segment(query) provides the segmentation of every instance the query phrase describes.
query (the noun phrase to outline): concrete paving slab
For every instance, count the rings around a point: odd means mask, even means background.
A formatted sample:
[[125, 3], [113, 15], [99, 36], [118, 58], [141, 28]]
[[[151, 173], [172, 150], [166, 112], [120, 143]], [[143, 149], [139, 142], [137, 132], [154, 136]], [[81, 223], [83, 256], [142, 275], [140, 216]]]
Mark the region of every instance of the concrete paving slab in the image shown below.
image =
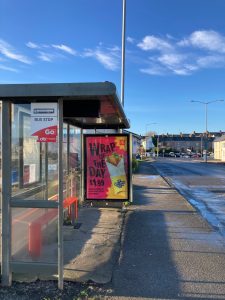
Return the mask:
[[[64, 268], [64, 275], [65, 279], [74, 281], [85, 282], [90, 280], [97, 283], [106, 283], [110, 281], [112, 276], [113, 267], [119, 254], [120, 244], [120, 237], [122, 225], [122, 214], [120, 210], [116, 209], [109, 209], [89, 208], [90, 216], [88, 217], [98, 217], [98, 221], [94, 222], [95, 226], [91, 226], [86, 218], [87, 214], [83, 213], [83, 215], [79, 220], [85, 225], [82, 225], [79, 231], [74, 234], [73, 243], [68, 244], [66, 240], [64, 244], [67, 251], [65, 254], [65, 261], [70, 252], [70, 259]], [[80, 249], [80, 254], [77, 253], [77, 249]], [[78, 239], [75, 238], [79, 235]], [[84, 243], [85, 238], [86, 242]]]

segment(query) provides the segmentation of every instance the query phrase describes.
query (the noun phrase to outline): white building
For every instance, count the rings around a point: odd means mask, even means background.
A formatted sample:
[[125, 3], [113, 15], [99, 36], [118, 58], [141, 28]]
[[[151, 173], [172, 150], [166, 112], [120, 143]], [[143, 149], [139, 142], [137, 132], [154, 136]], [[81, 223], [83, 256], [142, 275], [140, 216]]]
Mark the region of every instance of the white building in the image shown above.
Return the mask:
[[225, 135], [222, 135], [222, 136], [215, 139], [214, 142], [214, 159], [219, 159], [217, 160], [225, 161]]

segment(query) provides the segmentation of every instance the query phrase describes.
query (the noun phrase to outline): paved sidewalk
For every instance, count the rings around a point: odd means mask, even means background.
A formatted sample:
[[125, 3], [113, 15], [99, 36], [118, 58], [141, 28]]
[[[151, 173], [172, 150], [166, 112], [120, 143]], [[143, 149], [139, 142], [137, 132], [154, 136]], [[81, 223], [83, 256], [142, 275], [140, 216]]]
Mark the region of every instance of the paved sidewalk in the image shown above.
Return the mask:
[[84, 282], [92, 281], [96, 283], [107, 283], [111, 281], [112, 277], [113, 268], [119, 256], [120, 246], [120, 240], [123, 216], [121, 210], [110, 208], [83, 208], [80, 213], [79, 221], [82, 225], [79, 230], [69, 229], [64, 235], [64, 255], [65, 259], [64, 274], [65, 280]]
[[112, 290], [106, 299], [225, 299], [225, 241], [176, 190], [169, 186], [157, 173], [149, 162], [142, 162], [140, 166], [140, 172], [134, 176], [134, 203], [126, 214], [122, 240], [122, 247], [119, 262], [114, 272], [111, 288]]

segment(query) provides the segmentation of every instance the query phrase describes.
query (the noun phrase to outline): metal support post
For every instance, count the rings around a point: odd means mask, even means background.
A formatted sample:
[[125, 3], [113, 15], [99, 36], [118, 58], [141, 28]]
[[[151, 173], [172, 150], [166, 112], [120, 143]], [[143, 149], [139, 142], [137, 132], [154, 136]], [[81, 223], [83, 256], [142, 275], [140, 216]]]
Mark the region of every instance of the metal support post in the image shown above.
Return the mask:
[[124, 91], [125, 73], [125, 46], [126, 28], [126, 0], [123, 0], [123, 7], [122, 24], [122, 60], [121, 58], [122, 62], [121, 79], [121, 99], [122, 105], [124, 108]]
[[80, 188], [81, 199], [82, 203], [84, 200], [84, 140], [83, 129], [81, 129], [81, 190]]
[[62, 157], [63, 151], [63, 100], [59, 98], [58, 103], [58, 287], [59, 289], [63, 289], [63, 267], [64, 269], [63, 260], [63, 161]]
[[71, 196], [70, 195], [70, 189], [72, 189], [72, 187], [70, 177], [70, 126], [71, 125], [67, 124], [67, 152], [66, 150], [67, 154], [67, 164], [66, 168], [67, 172], [66, 189], [67, 189], [66, 192], [67, 197]]
[[45, 200], [48, 200], [48, 143], [45, 143]]
[[159, 134], [157, 137], [157, 157], [159, 157]]
[[130, 168], [129, 183], [130, 197], [129, 201], [130, 199], [130, 202], [133, 202], [133, 190], [132, 177], [133, 179], [132, 172], [132, 144], [133, 146], [132, 141], [132, 135], [130, 132], [129, 137], [129, 153], [130, 163], [129, 170]]
[[207, 134], [208, 128], [208, 124], [206, 123], [208, 123], [207, 119], [208, 115], [207, 106], [208, 108], [208, 103], [205, 103], [205, 115], [206, 129], [205, 145], [205, 163], [207, 163], [207, 154], [208, 142], [207, 144], [208, 140], [207, 142], [208, 136], [208, 132]]
[[11, 249], [11, 210], [10, 206], [11, 192], [11, 119], [10, 115], [11, 111], [11, 105], [10, 101], [2, 101], [2, 122], [1, 126], [2, 130], [2, 187], [2, 264], [1, 268], [2, 278], [2, 286], [10, 286], [12, 282], [12, 274], [10, 269]]

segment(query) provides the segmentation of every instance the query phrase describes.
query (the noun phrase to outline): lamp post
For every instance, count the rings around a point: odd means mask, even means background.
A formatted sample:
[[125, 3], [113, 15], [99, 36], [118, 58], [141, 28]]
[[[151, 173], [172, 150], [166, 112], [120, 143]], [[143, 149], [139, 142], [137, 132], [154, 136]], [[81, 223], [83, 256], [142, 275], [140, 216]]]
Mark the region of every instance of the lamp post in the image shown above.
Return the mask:
[[159, 157], [159, 135], [158, 133], [157, 140], [157, 157]]
[[122, 24], [122, 56], [121, 61], [122, 65], [121, 74], [121, 101], [123, 108], [124, 106], [124, 90], [125, 72], [125, 45], [126, 27], [126, 0], [123, 0], [123, 7]]
[[205, 105], [205, 127], [206, 133], [205, 148], [205, 161], [207, 164], [207, 147], [208, 131], [208, 104], [209, 104], [217, 102], [222, 102], [225, 100], [220, 100], [206, 101], [208, 102], [203, 101], [199, 101], [191, 100], [191, 102], [197, 102]]

